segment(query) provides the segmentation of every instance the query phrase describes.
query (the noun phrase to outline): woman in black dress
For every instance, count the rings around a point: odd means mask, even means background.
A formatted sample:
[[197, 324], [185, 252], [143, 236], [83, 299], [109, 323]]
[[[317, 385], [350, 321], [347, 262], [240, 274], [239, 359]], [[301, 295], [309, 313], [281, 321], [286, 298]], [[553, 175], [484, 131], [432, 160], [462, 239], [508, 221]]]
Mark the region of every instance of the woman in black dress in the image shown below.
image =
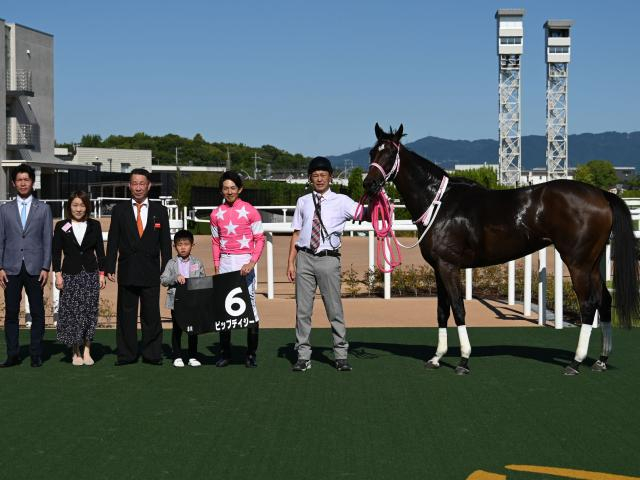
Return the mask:
[[[56, 287], [61, 290], [58, 312], [57, 339], [73, 350], [72, 365], [93, 365], [94, 361], [90, 354], [90, 345], [96, 329], [98, 314], [99, 290], [105, 287], [104, 268], [104, 247], [101, 226], [98, 221], [90, 218], [91, 205], [87, 192], [77, 191], [70, 196], [65, 209], [67, 218], [58, 222], [54, 228], [52, 261], [56, 279]], [[64, 260], [61, 267], [61, 255], [64, 251]]]

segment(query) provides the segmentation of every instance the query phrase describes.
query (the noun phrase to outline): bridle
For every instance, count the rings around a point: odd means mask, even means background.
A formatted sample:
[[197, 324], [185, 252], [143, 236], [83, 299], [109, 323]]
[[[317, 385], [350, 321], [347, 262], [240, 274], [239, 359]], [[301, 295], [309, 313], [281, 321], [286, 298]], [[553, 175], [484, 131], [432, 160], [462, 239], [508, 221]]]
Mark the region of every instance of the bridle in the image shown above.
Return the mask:
[[[388, 139], [378, 147], [378, 151], [382, 151], [389, 143], [396, 148], [396, 156], [391, 169], [387, 173], [379, 163], [371, 162], [369, 168], [373, 167], [377, 168], [384, 178], [381, 184], [382, 188], [380, 192], [370, 196], [369, 206], [371, 210], [372, 225], [378, 241], [378, 269], [387, 274], [401, 264], [400, 246], [407, 248], [413, 248], [421, 242], [433, 224], [440, 208], [442, 199], [448, 185], [449, 177], [444, 175], [434, 198], [425, 212], [413, 223], [424, 225], [424, 231], [413, 245], [409, 246], [404, 245], [398, 241], [392, 229], [393, 213], [393, 207], [384, 190], [384, 184], [388, 181], [392, 181], [397, 177], [400, 167], [400, 144]], [[361, 220], [364, 214], [364, 204], [369, 196], [365, 194], [361, 198], [354, 218]], [[388, 266], [387, 269], [382, 262], [382, 258]]]
[[371, 162], [369, 168], [374, 167], [378, 169], [382, 175], [384, 179], [383, 185], [389, 181], [393, 181], [399, 172], [400, 166], [400, 149], [401, 145], [391, 140], [384, 141], [386, 142], [378, 146], [378, 151], [381, 151], [389, 144], [393, 145], [396, 149], [396, 154], [394, 162], [389, 172], [385, 174], [384, 168], [379, 164], [375, 162]]

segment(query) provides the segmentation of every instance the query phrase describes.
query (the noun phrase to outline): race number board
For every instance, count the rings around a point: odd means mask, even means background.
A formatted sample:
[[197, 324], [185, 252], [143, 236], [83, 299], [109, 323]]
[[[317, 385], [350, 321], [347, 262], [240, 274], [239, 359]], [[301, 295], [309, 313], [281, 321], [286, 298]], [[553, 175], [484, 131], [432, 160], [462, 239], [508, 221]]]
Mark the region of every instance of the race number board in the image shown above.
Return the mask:
[[258, 322], [255, 318], [246, 281], [246, 277], [242, 277], [238, 271], [213, 276], [187, 279], [186, 285], [176, 285], [176, 290], [174, 302], [174, 315], [179, 326], [189, 334], [197, 334], [215, 331], [222, 331], [249, 327]]

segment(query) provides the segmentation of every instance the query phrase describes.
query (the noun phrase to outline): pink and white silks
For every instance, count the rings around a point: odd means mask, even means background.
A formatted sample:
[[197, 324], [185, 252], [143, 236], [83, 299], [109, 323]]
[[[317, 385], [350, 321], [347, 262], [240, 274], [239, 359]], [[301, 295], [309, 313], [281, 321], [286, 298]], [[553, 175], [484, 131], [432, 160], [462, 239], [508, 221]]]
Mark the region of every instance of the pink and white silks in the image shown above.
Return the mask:
[[[210, 221], [212, 241], [212, 251], [214, 263], [220, 274], [240, 270], [242, 266], [250, 262], [257, 263], [262, 253], [265, 241], [263, 227], [260, 214], [252, 205], [238, 198], [231, 207], [225, 203], [214, 209], [210, 216]], [[259, 319], [255, 301], [255, 295], [256, 283], [255, 270], [252, 270], [246, 277], [248, 287], [255, 318]]]
[[221, 254], [236, 255], [249, 255], [250, 261], [257, 263], [263, 250], [265, 240], [262, 222], [259, 212], [250, 204], [238, 198], [231, 207], [226, 202], [213, 209], [210, 219], [212, 242], [212, 252], [215, 267], [220, 267]]

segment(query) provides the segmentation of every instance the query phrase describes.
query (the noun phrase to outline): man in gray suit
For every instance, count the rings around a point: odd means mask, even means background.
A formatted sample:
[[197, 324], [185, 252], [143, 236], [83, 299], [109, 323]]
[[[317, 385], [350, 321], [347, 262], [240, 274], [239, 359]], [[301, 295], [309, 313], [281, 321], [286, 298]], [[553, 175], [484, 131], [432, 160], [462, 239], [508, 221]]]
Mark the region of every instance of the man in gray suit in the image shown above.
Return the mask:
[[42, 367], [42, 340], [44, 333], [44, 312], [43, 289], [47, 282], [51, 263], [52, 241], [52, 215], [49, 206], [33, 196], [33, 185], [35, 181], [35, 172], [32, 167], [22, 164], [12, 170], [12, 183], [17, 192], [16, 200], [0, 205], [0, 286], [5, 290], [5, 334], [7, 349], [7, 359], [0, 367], [5, 368], [20, 364], [18, 320], [23, 286], [29, 301], [32, 319], [30, 349], [31, 367]]

